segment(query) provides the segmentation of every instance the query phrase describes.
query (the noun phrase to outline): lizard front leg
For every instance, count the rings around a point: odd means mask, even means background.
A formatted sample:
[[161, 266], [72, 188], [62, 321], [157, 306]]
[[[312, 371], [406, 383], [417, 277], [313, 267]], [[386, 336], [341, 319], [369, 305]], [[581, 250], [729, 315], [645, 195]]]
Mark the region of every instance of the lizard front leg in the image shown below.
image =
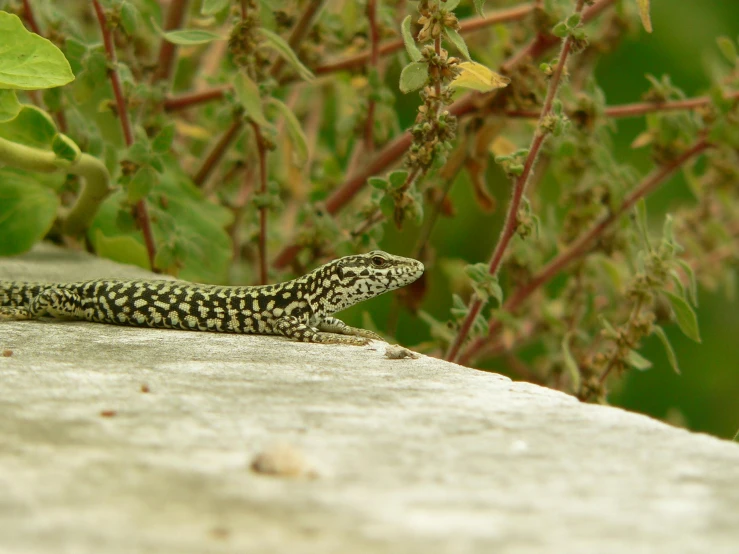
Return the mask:
[[343, 335], [363, 337], [375, 340], [385, 341], [382, 337], [376, 333], [363, 329], [350, 326], [338, 319], [330, 316], [321, 319], [317, 324], [317, 328], [321, 331]]
[[302, 342], [307, 342], [329, 344], [345, 344], [359, 346], [363, 346], [369, 343], [369, 338], [354, 336], [348, 336], [331, 332], [322, 332], [302, 322], [296, 316], [285, 316], [276, 321], [274, 328], [278, 333], [286, 337]]

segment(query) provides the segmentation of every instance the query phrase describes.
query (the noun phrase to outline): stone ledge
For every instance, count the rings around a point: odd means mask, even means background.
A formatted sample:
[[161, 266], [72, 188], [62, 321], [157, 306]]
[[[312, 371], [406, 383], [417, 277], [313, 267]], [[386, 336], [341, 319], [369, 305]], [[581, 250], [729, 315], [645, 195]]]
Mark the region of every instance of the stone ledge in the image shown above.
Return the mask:
[[[0, 362], [0, 552], [44, 553], [361, 552], [433, 553], [498, 552], [623, 553], [735, 552], [739, 539], [739, 445], [679, 429], [619, 409], [583, 404], [564, 394], [430, 358], [388, 360], [383, 342], [364, 347], [300, 344], [277, 338], [128, 328], [82, 322], [0, 322], [0, 348], [13, 351]], [[147, 276], [140, 270], [44, 246], [23, 257], [0, 260], [0, 279], [57, 280]], [[263, 475], [249, 468], [258, 453], [273, 452], [276, 443], [294, 454], [288, 475]]]

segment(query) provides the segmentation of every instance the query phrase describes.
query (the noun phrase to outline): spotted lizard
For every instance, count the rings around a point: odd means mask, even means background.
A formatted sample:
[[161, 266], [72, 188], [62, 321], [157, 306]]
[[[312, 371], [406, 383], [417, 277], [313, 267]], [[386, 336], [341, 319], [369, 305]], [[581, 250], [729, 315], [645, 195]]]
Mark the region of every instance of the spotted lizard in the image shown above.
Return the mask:
[[332, 314], [360, 302], [412, 283], [422, 275], [425, 266], [417, 261], [376, 250], [368, 253], [343, 257], [332, 261], [303, 276], [280, 284], [259, 286], [225, 286], [194, 284], [182, 281], [102, 279], [70, 283], [36, 283], [0, 281], [0, 320], [34, 319], [46, 316], [112, 324], [232, 333], [279, 335], [302, 342], [366, 345], [372, 339], [383, 340], [375, 333], [347, 325]]

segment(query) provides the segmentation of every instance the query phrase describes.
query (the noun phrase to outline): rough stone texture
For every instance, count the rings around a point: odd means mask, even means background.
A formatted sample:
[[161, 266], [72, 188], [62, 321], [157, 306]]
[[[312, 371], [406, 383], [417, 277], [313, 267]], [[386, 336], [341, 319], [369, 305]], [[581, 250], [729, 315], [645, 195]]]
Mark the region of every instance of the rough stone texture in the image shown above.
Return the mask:
[[[678, 429], [619, 409], [581, 404], [570, 396], [429, 358], [387, 360], [383, 342], [366, 347], [297, 344], [276, 338], [128, 328], [77, 322], [0, 322], [0, 350], [12, 349], [11, 357], [0, 357], [0, 552], [38, 553], [371, 552], [424, 553], [628, 553], [739, 552], [739, 445]], [[42, 246], [24, 257], [0, 260], [0, 279], [46, 280], [142, 276], [142, 271]], [[249, 468], [257, 453], [293, 452], [286, 473], [306, 473], [299, 477], [262, 475]]]

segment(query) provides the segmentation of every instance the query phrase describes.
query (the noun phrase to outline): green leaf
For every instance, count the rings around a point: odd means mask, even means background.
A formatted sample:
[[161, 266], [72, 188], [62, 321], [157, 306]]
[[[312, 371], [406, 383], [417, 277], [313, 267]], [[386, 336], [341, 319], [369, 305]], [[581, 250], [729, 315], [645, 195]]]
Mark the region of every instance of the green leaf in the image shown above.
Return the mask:
[[22, 105], [22, 108], [16, 117], [10, 121], [4, 123], [0, 123], [0, 136], [10, 141], [40, 149], [50, 150], [52, 142], [58, 131], [52, 118], [44, 111], [32, 105]]
[[683, 259], [678, 259], [677, 262], [683, 270], [688, 277], [689, 282], [688, 289], [690, 300], [692, 302], [693, 306], [698, 307], [698, 301], [697, 282], [694, 270], [693, 269], [688, 262]]
[[258, 85], [245, 74], [240, 71], [234, 81], [234, 86], [237, 97], [247, 114], [255, 123], [261, 127], [269, 127], [270, 125], [264, 116], [261, 97]]
[[68, 62], [61, 51], [50, 41], [26, 30], [19, 17], [0, 10], [0, 36], [2, 36], [2, 47], [0, 47], [0, 89], [13, 89], [32, 90], [49, 88], [64, 85], [75, 79]]
[[638, 370], [643, 371], [651, 368], [653, 364], [634, 350], [630, 350], [627, 358], [629, 365]]
[[57, 133], [54, 138], [51, 145], [52, 149], [58, 158], [67, 162], [70, 164], [78, 160], [81, 155], [81, 151], [78, 145], [70, 138], [63, 134]]
[[566, 21], [566, 25], [569, 29], [573, 29], [579, 25], [582, 17], [580, 13], [574, 13], [568, 17]]
[[260, 26], [259, 30], [266, 40], [267, 44], [288, 62], [296, 71], [302, 79], [309, 81], [314, 79], [314, 75], [299, 59], [297, 55], [283, 38], [275, 33]]
[[399, 88], [402, 93], [406, 94], [422, 87], [425, 85], [428, 79], [428, 68], [427, 64], [419, 62], [412, 62], [403, 68], [400, 77]]
[[205, 44], [213, 41], [214, 40], [225, 40], [221, 36], [210, 31], [199, 29], [188, 29], [186, 30], [181, 30], [165, 32], [162, 35], [164, 39], [171, 43], [179, 45], [194, 45]]
[[685, 299], [669, 291], [661, 291], [666, 295], [670, 302], [678, 324], [684, 334], [696, 342], [701, 343], [697, 318], [695, 312]]
[[725, 36], [721, 36], [716, 39], [718, 47], [722, 54], [730, 64], [735, 65], [738, 56], [736, 46], [732, 40]]
[[471, 57], [466, 44], [464, 40], [460, 34], [455, 30], [449, 27], [445, 27], [445, 32], [448, 38], [466, 59], [471, 61]]
[[394, 171], [389, 175], [389, 181], [393, 189], [397, 190], [405, 185], [408, 177], [408, 172], [404, 170], [400, 170]]
[[18, 114], [22, 108], [22, 106], [18, 100], [14, 90], [0, 89], [0, 123], [1, 123], [13, 120]]
[[659, 338], [662, 343], [666, 353], [669, 362], [674, 371], [678, 374], [680, 374], [680, 372], [676, 355], [663, 328], [659, 326], [655, 325], [653, 328], [653, 333]]
[[150, 166], [143, 166], [138, 169], [126, 188], [129, 202], [133, 204], [144, 198], [146, 198], [152, 189], [157, 183], [159, 179], [157, 172]]
[[152, 150], [156, 153], [162, 154], [168, 151], [171, 147], [175, 133], [175, 125], [172, 123], [166, 125], [161, 129], [159, 131], [152, 141]]
[[409, 56], [413, 62], [417, 62], [422, 59], [422, 55], [415, 42], [414, 38], [411, 33], [411, 26], [412, 16], [408, 14], [401, 24], [401, 32], [404, 43]]
[[144, 268], [150, 268], [146, 247], [132, 236], [123, 235], [108, 237], [98, 228], [94, 232], [92, 241], [91, 241], [98, 256], [113, 260], [122, 263], [133, 265]]
[[465, 266], [465, 272], [472, 282], [472, 285], [475, 292], [482, 300], [486, 301], [490, 298], [494, 298], [501, 306], [503, 299], [503, 292], [498, 280], [497, 276], [491, 275], [487, 264], [483, 263], [478, 263]]
[[447, 0], [445, 3], [440, 6], [449, 12], [453, 11], [459, 4], [461, 0]]
[[463, 62], [458, 66], [462, 71], [450, 84], [450, 88], [463, 88], [473, 90], [480, 92], [486, 92], [505, 87], [510, 83], [510, 79], [491, 70], [485, 66], [476, 62]]
[[387, 190], [389, 186], [389, 182], [386, 179], [378, 177], [368, 177], [368, 184], [374, 188], [380, 190]]
[[566, 333], [561, 343], [562, 350], [563, 362], [572, 382], [572, 387], [574, 391], [579, 391], [581, 386], [581, 374], [576, 361], [571, 353], [569, 343], [573, 333], [571, 332]]
[[229, 0], [203, 0], [201, 11], [202, 15], [213, 15], [220, 12], [226, 8], [229, 4]]
[[126, 34], [130, 36], [134, 34], [136, 30], [138, 21], [138, 10], [134, 5], [129, 2], [124, 0], [121, 4], [120, 9], [120, 16], [121, 24]]
[[637, 203], [635, 207], [636, 213], [636, 219], [637, 227], [640, 233], [645, 246], [648, 250], [652, 249], [649, 237], [648, 228], [648, 219], [646, 202], [644, 198], [641, 198]]
[[270, 97], [269, 100], [270, 105], [276, 108], [281, 114], [285, 120], [288, 133], [296, 152], [298, 165], [302, 166], [308, 158], [308, 146], [306, 137], [300, 123], [294, 113], [286, 104], [274, 97]]
[[563, 38], [566, 37], [569, 31], [565, 22], [559, 22], [553, 27], [552, 32], [553, 35], [559, 38]]
[[637, 0], [639, 8], [639, 12], [642, 23], [645, 30], [650, 33], [652, 32], [652, 27], [650, 15], [650, 0]]
[[54, 222], [59, 204], [59, 199], [54, 191], [40, 184], [31, 176], [9, 169], [0, 169], [0, 238], [0, 255], [5, 256], [20, 254], [27, 251], [45, 236]]
[[482, 17], [484, 16], [484, 6], [485, 0], [474, 0], [474, 3], [475, 9], [479, 16]]

